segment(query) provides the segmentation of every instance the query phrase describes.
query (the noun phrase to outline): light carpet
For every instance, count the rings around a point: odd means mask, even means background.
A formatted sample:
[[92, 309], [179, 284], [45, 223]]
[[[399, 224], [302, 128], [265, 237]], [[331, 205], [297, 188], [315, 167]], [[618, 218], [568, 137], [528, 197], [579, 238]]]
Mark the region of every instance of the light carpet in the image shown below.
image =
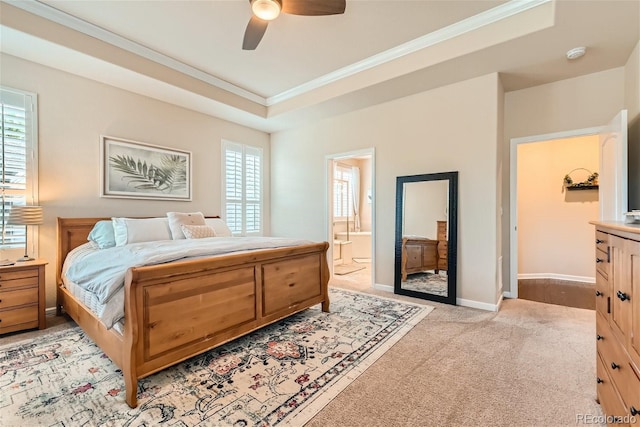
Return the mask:
[[401, 283], [401, 288], [420, 292], [424, 292], [442, 296], [446, 296], [448, 292], [448, 278], [445, 272], [436, 273], [426, 272], [420, 272], [408, 275], [406, 280]]
[[53, 426], [103, 426], [146, 425], [197, 426], [240, 425], [302, 425], [318, 412], [431, 311], [430, 307], [343, 290], [330, 289], [331, 313], [323, 313], [317, 306], [139, 381], [138, 408], [132, 409], [125, 404], [123, 379], [119, 370], [78, 327], [0, 347], [0, 426], [44, 425]]

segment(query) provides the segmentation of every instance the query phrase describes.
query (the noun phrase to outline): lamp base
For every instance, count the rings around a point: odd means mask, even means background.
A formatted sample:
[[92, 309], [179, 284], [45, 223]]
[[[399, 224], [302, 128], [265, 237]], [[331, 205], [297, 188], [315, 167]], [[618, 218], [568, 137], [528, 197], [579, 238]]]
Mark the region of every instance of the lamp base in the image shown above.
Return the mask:
[[29, 255], [24, 255], [24, 256], [16, 260], [16, 262], [21, 262], [32, 261], [36, 259], [28, 256]]

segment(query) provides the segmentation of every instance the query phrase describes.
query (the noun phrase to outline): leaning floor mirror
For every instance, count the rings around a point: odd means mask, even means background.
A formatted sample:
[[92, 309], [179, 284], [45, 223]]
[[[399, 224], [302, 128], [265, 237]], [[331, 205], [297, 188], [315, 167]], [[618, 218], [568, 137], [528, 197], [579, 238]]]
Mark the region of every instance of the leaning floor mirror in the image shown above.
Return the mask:
[[457, 209], [458, 171], [397, 177], [396, 190], [395, 280], [394, 285], [394, 293], [456, 305], [457, 226]]

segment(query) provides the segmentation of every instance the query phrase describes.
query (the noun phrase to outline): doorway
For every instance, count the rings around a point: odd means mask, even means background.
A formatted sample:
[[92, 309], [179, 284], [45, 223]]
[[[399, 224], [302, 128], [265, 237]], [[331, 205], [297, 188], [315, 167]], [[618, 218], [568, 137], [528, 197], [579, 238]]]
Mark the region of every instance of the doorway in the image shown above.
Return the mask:
[[540, 302], [586, 309], [595, 309], [595, 280], [593, 268], [593, 226], [588, 223], [599, 217], [598, 171], [599, 167], [599, 135], [589, 135], [519, 144], [517, 148], [517, 187], [518, 273], [517, 277], [519, 298]]
[[[510, 147], [510, 191], [509, 236], [510, 248], [509, 255], [510, 287], [503, 295], [508, 298], [518, 298], [519, 258], [527, 254], [520, 254], [519, 241], [518, 188], [519, 164], [518, 157], [519, 147], [528, 144], [543, 143], [556, 140], [574, 141], [575, 138], [587, 138], [592, 137], [598, 139], [598, 157], [599, 187], [597, 191], [599, 213], [591, 212], [588, 220], [577, 220], [583, 222], [582, 226], [590, 228], [582, 238], [583, 251], [587, 251], [585, 265], [592, 265], [593, 231], [592, 226], [587, 222], [597, 220], [618, 220], [627, 207], [627, 111], [622, 109], [606, 126], [536, 136], [512, 139]], [[564, 193], [561, 202], [569, 206], [572, 202], [574, 207], [589, 200], [588, 195], [579, 196], [566, 188], [568, 183], [564, 181], [568, 175], [571, 181], [589, 181], [590, 175], [572, 177], [575, 168], [579, 171], [584, 167], [571, 168], [567, 167], [566, 173], [556, 172], [556, 187], [546, 191], [551, 192], [561, 189]], [[550, 250], [558, 246], [559, 235], [551, 238], [541, 239]], [[564, 253], [557, 254], [557, 258], [566, 260], [574, 257], [574, 252], [565, 250]], [[569, 214], [564, 219], [567, 225], [576, 218]], [[542, 180], [546, 179], [541, 168], [536, 174]], [[566, 235], [565, 240], [576, 240], [574, 236]], [[549, 155], [540, 162], [549, 163]], [[593, 191], [593, 189], [582, 188], [578, 190]], [[574, 152], [571, 157], [577, 157]], [[562, 229], [561, 234], [567, 231]], [[536, 238], [541, 236], [537, 233]]]
[[370, 289], [374, 282], [374, 246], [375, 238], [374, 215], [374, 149], [367, 149], [327, 156], [327, 226], [331, 257], [330, 267], [332, 275], [331, 284], [358, 290]]

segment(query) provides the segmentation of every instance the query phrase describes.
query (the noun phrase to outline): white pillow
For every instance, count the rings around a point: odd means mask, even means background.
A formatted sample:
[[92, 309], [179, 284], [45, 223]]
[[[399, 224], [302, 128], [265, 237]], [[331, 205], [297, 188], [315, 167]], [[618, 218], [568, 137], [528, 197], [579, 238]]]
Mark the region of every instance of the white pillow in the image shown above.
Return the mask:
[[171, 231], [171, 235], [174, 240], [185, 239], [185, 235], [181, 229], [181, 225], [206, 225], [204, 215], [200, 212], [187, 213], [173, 212], [168, 212], [167, 216], [169, 223], [169, 227]]
[[205, 218], [205, 224], [213, 228], [217, 237], [231, 237], [232, 233], [228, 226], [222, 219], [218, 218]]
[[167, 240], [172, 240], [170, 226], [167, 218], [151, 218], [145, 219], [119, 218], [113, 217], [112, 220], [114, 231], [116, 246], [122, 246], [126, 244], [132, 243]]
[[181, 227], [182, 231], [187, 239], [196, 239], [212, 237], [216, 237], [216, 234], [213, 228], [207, 225], [188, 225], [182, 224]]

